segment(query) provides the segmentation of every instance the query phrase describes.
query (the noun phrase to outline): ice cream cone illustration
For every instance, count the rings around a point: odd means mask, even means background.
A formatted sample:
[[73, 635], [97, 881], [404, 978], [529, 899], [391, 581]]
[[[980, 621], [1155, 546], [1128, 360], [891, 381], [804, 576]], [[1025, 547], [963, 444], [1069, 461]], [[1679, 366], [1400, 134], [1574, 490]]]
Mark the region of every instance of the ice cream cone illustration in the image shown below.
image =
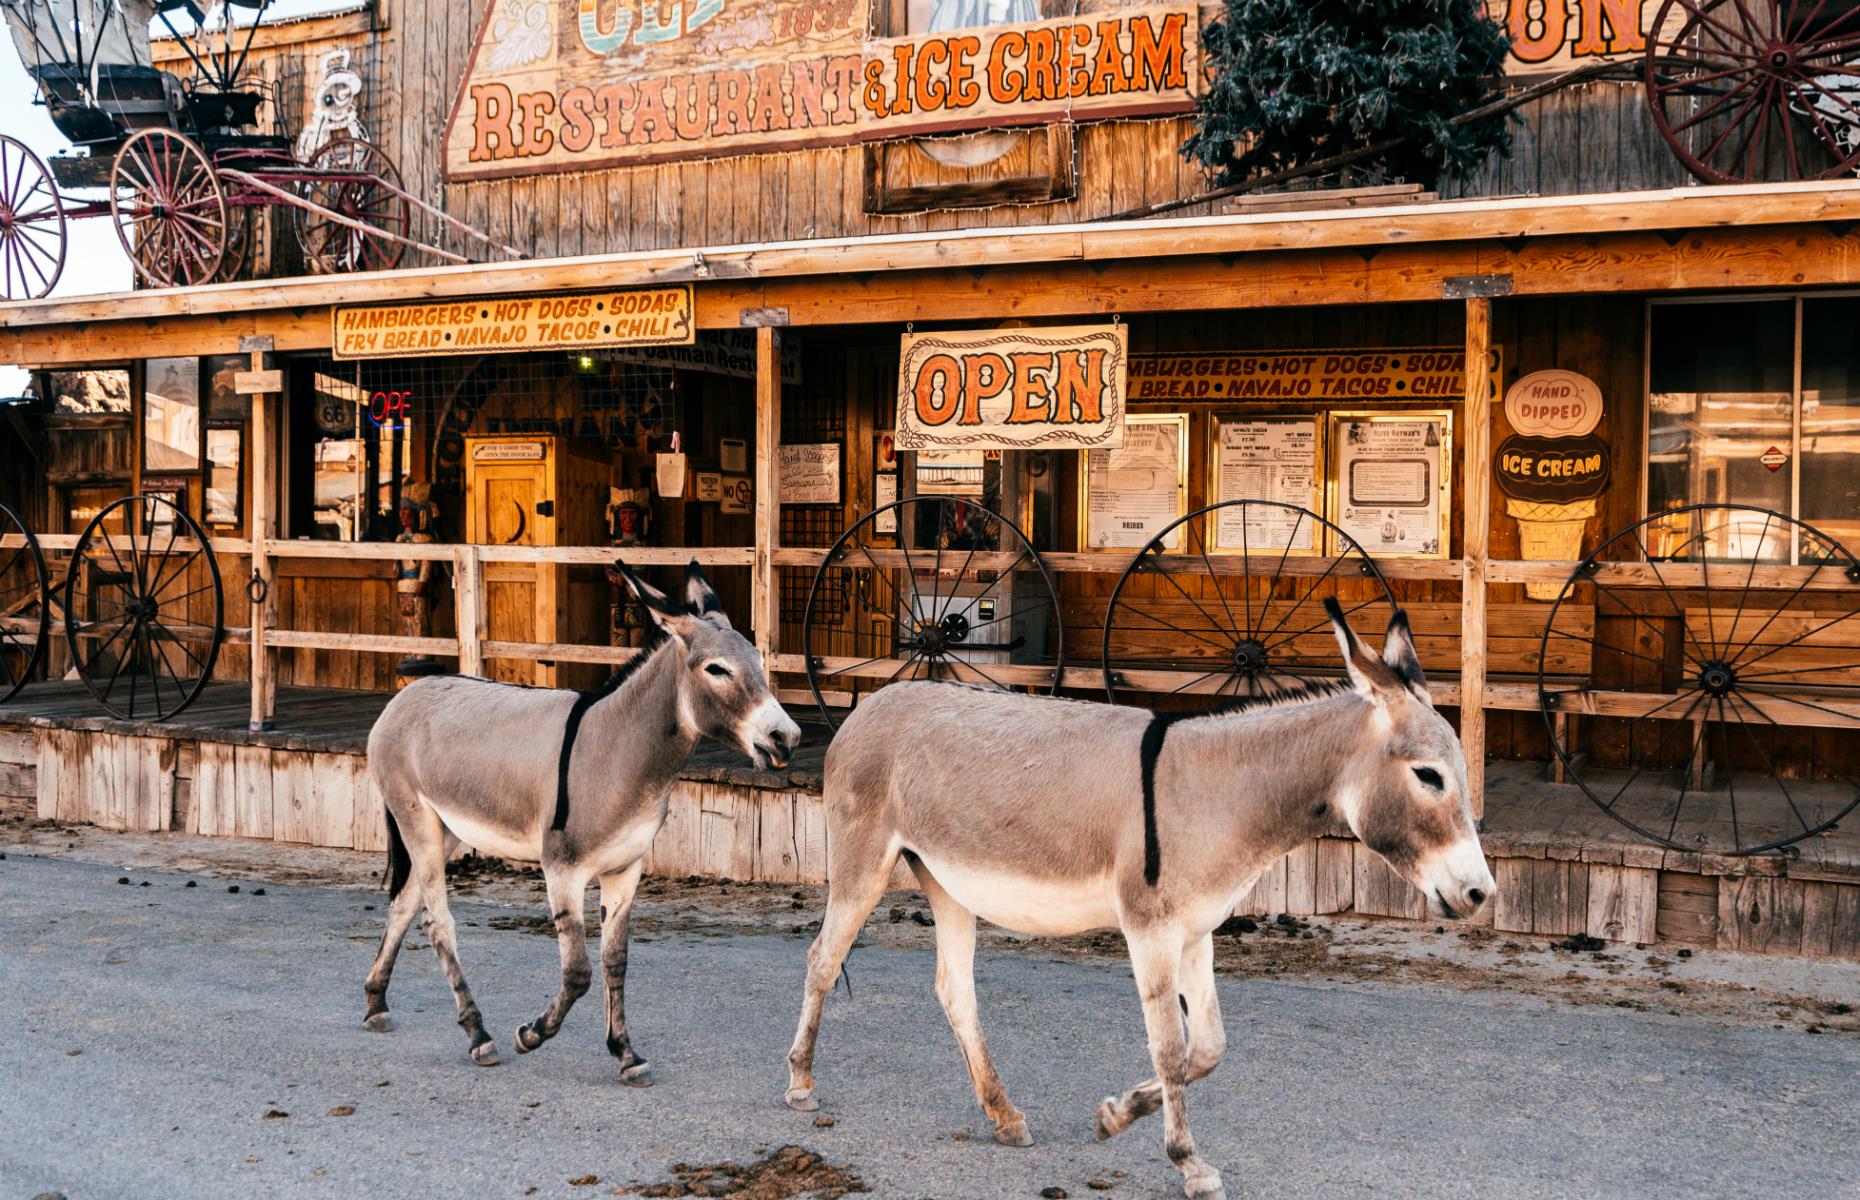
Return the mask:
[[[1519, 522], [1522, 559], [1537, 561], [1567, 561], [1582, 557], [1582, 536], [1585, 522], [1597, 514], [1597, 500], [1589, 499], [1566, 502], [1542, 502], [1507, 498], [1507, 513]], [[1526, 595], [1535, 600], [1555, 600], [1562, 589], [1560, 583], [1526, 583]]]

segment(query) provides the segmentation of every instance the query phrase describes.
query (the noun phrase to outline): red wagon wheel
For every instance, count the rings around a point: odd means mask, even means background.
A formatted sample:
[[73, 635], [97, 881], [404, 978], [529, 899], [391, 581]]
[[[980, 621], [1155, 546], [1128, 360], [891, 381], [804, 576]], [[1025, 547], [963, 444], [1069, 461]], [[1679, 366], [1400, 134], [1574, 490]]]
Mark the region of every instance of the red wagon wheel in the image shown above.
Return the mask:
[[1851, 0], [1665, 0], [1652, 27], [1645, 62], [1645, 83], [1655, 122], [1678, 159], [1699, 179], [1713, 183], [1816, 179], [1851, 173], [1860, 162], [1860, 68], [1850, 65], [1860, 61], [1860, 7]]
[[66, 218], [63, 205], [44, 162], [21, 141], [0, 134], [0, 278], [4, 283], [4, 297], [9, 300], [35, 299], [47, 295], [60, 277], [65, 256]]
[[305, 165], [320, 174], [304, 183], [303, 198], [312, 204], [368, 227], [365, 231], [307, 207], [296, 208], [297, 239], [308, 262], [320, 273], [338, 273], [392, 269], [401, 261], [406, 245], [374, 231], [407, 237], [410, 211], [399, 173], [384, 151], [364, 139], [340, 138], [326, 143]]
[[137, 272], [155, 286], [190, 286], [214, 281], [226, 249], [229, 212], [224, 188], [203, 150], [189, 138], [166, 128], [150, 127], [133, 134], [118, 151], [111, 170], [111, 208], [119, 237]]

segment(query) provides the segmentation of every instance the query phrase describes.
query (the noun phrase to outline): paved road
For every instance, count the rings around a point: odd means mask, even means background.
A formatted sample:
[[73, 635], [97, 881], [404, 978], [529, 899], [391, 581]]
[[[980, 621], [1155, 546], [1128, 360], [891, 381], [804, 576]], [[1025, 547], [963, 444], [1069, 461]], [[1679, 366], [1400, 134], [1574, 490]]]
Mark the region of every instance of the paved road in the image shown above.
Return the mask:
[[[830, 1129], [779, 1104], [805, 945], [791, 937], [660, 935], [633, 951], [629, 1016], [661, 1082], [645, 1092], [617, 1086], [591, 996], [547, 1049], [488, 1070], [471, 1066], [431, 952], [408, 953], [392, 995], [401, 1030], [386, 1037], [360, 1031], [360, 983], [383, 913], [357, 892], [273, 887], [265, 897], [138, 871], [152, 886], [118, 886], [118, 869], [11, 854], [0, 867], [0, 1071], [0, 1200], [57, 1190], [70, 1197], [588, 1197], [665, 1175], [671, 1163], [738, 1159], [793, 1141], [855, 1168], [879, 1197], [1032, 1197], [1055, 1185], [1077, 1196], [1177, 1197], [1154, 1120], [1105, 1145], [1089, 1136], [1095, 1100], [1145, 1074], [1140, 1017], [1126, 972], [1112, 966], [996, 954], [983, 959], [979, 991], [997, 1059], [1039, 1142], [1031, 1151], [993, 1145], [930, 987], [934, 962], [922, 951], [863, 948], [853, 958], [854, 996], [830, 1003], [818, 1076]], [[1596, 1008], [1550, 1008], [1498, 994], [1251, 981], [1222, 984], [1232, 1049], [1223, 1070], [1191, 1091], [1195, 1131], [1235, 1197], [1860, 1197], [1860, 1041]], [[552, 940], [484, 924], [506, 910], [457, 903], [466, 969], [501, 1042], [552, 990], [557, 955]], [[1127, 1171], [1108, 1194], [1085, 1185]]]

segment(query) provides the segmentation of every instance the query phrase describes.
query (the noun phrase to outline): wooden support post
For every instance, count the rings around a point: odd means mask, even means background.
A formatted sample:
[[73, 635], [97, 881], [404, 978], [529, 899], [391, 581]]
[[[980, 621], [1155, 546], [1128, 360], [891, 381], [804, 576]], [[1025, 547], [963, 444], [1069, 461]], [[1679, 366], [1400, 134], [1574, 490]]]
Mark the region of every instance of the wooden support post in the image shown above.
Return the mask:
[[1491, 338], [1491, 300], [1483, 296], [1466, 299], [1466, 352], [1462, 562], [1462, 616], [1460, 736], [1466, 761], [1471, 806], [1475, 817], [1483, 818], [1486, 749], [1484, 695], [1487, 652], [1487, 570], [1489, 557], [1491, 422], [1491, 384], [1488, 366]]
[[249, 730], [262, 731], [272, 727], [276, 701], [276, 653], [267, 645], [267, 633], [277, 622], [277, 607], [274, 592], [275, 570], [268, 543], [276, 538], [275, 517], [272, 510], [274, 468], [273, 399], [281, 390], [281, 372], [264, 370], [264, 356], [274, 348], [272, 336], [242, 337], [239, 349], [249, 354], [249, 370], [235, 377], [235, 392], [251, 396], [252, 415], [250, 449], [250, 529], [252, 576], [247, 582], [248, 598], [258, 594], [250, 603], [249, 679], [250, 683]]
[[486, 631], [482, 561], [475, 545], [466, 544], [454, 547], [455, 578], [454, 583], [455, 616], [458, 644], [459, 674], [484, 677], [483, 648]]
[[775, 576], [774, 555], [779, 545], [780, 515], [778, 488], [781, 404], [780, 332], [776, 327], [765, 325], [757, 327], [756, 388], [756, 440], [754, 542], [755, 555], [752, 588], [752, 621], [756, 646], [769, 663], [778, 649], [779, 594]]

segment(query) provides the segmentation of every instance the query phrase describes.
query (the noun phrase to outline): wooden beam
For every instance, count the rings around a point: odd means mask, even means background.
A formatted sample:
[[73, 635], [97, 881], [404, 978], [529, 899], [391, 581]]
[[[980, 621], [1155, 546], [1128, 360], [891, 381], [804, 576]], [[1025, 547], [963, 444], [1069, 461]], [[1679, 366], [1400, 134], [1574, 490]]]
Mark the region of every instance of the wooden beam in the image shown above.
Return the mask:
[[[251, 587], [260, 590], [263, 598], [251, 602], [249, 661], [250, 695], [249, 730], [260, 731], [272, 728], [276, 702], [276, 654], [267, 645], [268, 630], [277, 624], [277, 606], [273, 587], [275, 571], [267, 546], [276, 536], [272, 499], [274, 464], [272, 420], [276, 397], [269, 394], [251, 395], [252, 422], [250, 488]], [[261, 372], [270, 342], [262, 338], [249, 342], [250, 371]]]
[[779, 453], [781, 421], [780, 330], [766, 325], [757, 328], [755, 395], [756, 442], [755, 487], [755, 557], [752, 587], [752, 622], [757, 648], [763, 654], [772, 682], [779, 620], [779, 592], [776, 582], [774, 556], [780, 541]]
[[1486, 726], [1483, 698], [1486, 669], [1487, 592], [1486, 581], [1490, 531], [1491, 379], [1486, 367], [1491, 351], [1491, 299], [1477, 296], [1465, 301], [1464, 472], [1462, 483], [1462, 625], [1460, 682], [1463, 693], [1478, 700], [1460, 706], [1460, 736], [1465, 758], [1469, 796], [1474, 817], [1484, 817]]
[[454, 546], [454, 594], [460, 675], [484, 676], [483, 647], [486, 629], [482, 562], [475, 545]]

